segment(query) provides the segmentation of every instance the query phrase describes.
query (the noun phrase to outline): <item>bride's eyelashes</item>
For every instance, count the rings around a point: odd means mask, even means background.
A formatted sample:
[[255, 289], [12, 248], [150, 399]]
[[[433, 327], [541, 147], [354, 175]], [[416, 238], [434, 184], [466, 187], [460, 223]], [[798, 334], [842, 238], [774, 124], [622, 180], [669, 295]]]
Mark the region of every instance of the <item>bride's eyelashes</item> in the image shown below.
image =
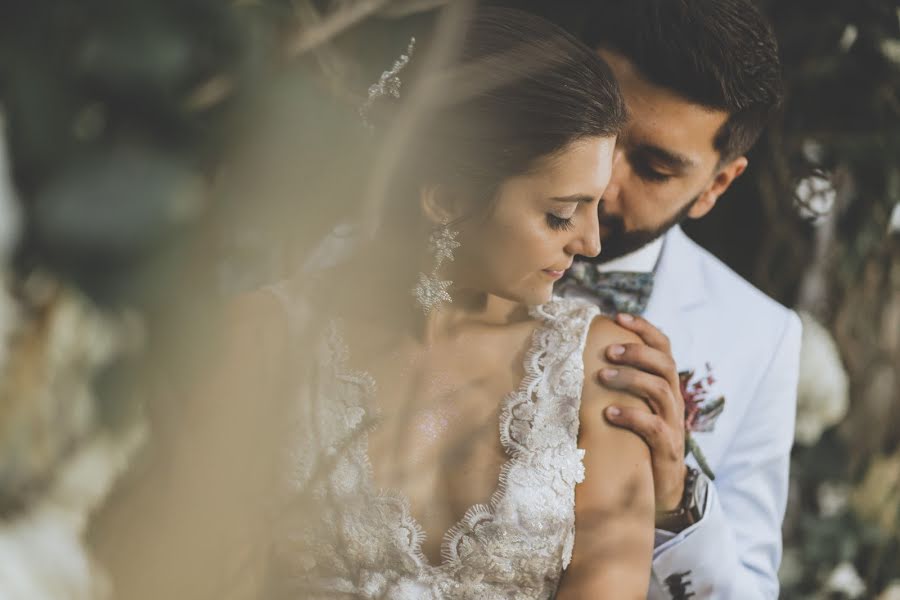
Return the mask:
[[552, 213], [547, 213], [546, 216], [547, 223], [550, 228], [557, 231], [569, 230], [573, 225], [573, 217], [564, 218]]

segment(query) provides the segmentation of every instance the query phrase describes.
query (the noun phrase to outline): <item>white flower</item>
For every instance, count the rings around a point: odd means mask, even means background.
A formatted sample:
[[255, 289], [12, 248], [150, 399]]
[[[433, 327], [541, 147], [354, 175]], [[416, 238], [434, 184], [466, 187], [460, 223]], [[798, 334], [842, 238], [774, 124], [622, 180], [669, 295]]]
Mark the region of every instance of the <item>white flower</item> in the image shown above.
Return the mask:
[[898, 202], [894, 205], [889, 222], [888, 231], [889, 234], [900, 234], [900, 202]]
[[826, 518], [835, 516], [841, 513], [848, 505], [851, 493], [851, 487], [845, 484], [825, 481], [817, 487], [817, 499], [821, 516]]
[[106, 577], [94, 563], [82, 538], [91, 512], [99, 505], [115, 480], [145, 437], [147, 431], [141, 426], [136, 426], [118, 436], [98, 435], [65, 462], [58, 472], [48, 491], [25, 512], [12, 519], [0, 522], [0, 597], [4, 600], [97, 600], [111, 597]]
[[843, 562], [836, 567], [829, 576], [826, 582], [825, 587], [826, 591], [836, 593], [842, 594], [851, 599], [860, 598], [865, 592], [867, 588], [851, 562]]
[[900, 580], [895, 580], [888, 585], [877, 598], [877, 600], [900, 600]]
[[840, 49], [845, 52], [849, 50], [855, 42], [858, 36], [858, 30], [856, 26], [852, 24], [848, 24], [843, 31], [839, 44]]
[[800, 316], [803, 326], [799, 370], [797, 415], [795, 434], [797, 443], [810, 446], [816, 443], [824, 430], [842, 420], [846, 414], [849, 402], [849, 381], [835, 342], [830, 333], [809, 314], [801, 311]]
[[795, 203], [797, 211], [801, 217], [810, 221], [814, 224], [821, 224], [833, 209], [836, 199], [837, 193], [830, 178], [821, 172], [817, 172], [800, 180], [795, 190]]
[[882, 54], [896, 65], [900, 65], [900, 40], [896, 39], [886, 39], [881, 41], [881, 50]]

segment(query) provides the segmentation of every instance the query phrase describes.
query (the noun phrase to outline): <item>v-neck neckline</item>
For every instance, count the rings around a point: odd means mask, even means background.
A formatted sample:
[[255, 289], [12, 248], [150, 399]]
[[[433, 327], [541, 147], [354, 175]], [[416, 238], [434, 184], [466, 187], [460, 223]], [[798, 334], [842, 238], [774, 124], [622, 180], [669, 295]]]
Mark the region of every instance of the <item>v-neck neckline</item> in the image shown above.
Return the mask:
[[[539, 321], [528, 337], [528, 344], [525, 355], [523, 376], [516, 388], [502, 398], [497, 426], [500, 431], [500, 442], [506, 456], [493, 491], [488, 502], [472, 504], [441, 536], [440, 552], [441, 558], [439, 564], [434, 564], [421, 548], [428, 536], [413, 512], [409, 496], [398, 489], [379, 486], [375, 478], [373, 465], [369, 453], [369, 435], [374, 426], [361, 434], [360, 446], [365, 473], [365, 483], [377, 496], [390, 498], [400, 502], [403, 514], [400, 522], [412, 528], [409, 552], [418, 564], [432, 571], [441, 571], [451, 568], [459, 562], [460, 558], [453, 547], [458, 538], [472, 523], [493, 519], [496, 508], [506, 495], [506, 476], [514, 464], [518, 455], [508, 432], [503, 431], [504, 416], [518, 398], [533, 396], [533, 388], [543, 376], [543, 366], [538, 359], [543, 352], [542, 335], [548, 325], [547, 314], [539, 310], [532, 310], [530, 314]], [[367, 371], [352, 370], [353, 378], [363, 377], [372, 382], [363, 401], [364, 407], [380, 414], [376, 399], [377, 380]], [[336, 341], [342, 346], [334, 353], [341, 358], [339, 370], [343, 376], [351, 373], [345, 368], [349, 362], [349, 349], [341, 336], [339, 322], [335, 319], [332, 323]]]

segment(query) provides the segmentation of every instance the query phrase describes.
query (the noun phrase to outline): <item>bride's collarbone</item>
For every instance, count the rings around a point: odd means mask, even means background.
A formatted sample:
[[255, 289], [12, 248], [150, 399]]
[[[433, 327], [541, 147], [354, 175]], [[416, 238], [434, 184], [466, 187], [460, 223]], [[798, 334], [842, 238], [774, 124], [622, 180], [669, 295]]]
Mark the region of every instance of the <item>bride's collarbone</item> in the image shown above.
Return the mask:
[[393, 463], [402, 462], [424, 467], [423, 461], [431, 461], [431, 468], [446, 465], [448, 461], [467, 462], [475, 448], [499, 441], [497, 426], [502, 398], [510, 391], [503, 384], [501, 377], [461, 377], [451, 372], [429, 369], [427, 373], [411, 373], [383, 379], [384, 383], [379, 383], [375, 398], [378, 414], [375, 427], [370, 436], [370, 452], [374, 461], [384, 458]]
[[416, 354], [416, 350], [396, 350], [392, 353], [383, 352], [369, 361], [368, 370], [377, 383], [375, 402], [380, 416], [368, 438], [368, 453], [378, 487], [400, 492], [408, 499], [415, 514], [428, 534], [428, 543], [437, 544], [441, 533], [455, 523], [470, 506], [488, 501], [496, 488], [501, 468], [507, 457], [499, 438], [499, 417], [504, 398], [519, 387], [524, 371], [525, 342], [516, 345], [463, 348], [432, 348], [426, 353]]
[[480, 461], [492, 466], [503, 453], [498, 430], [500, 407], [508, 394], [518, 389], [524, 376], [524, 359], [530, 347], [535, 324], [527, 323], [495, 328], [476, 328], [461, 335], [425, 345], [410, 337], [368, 323], [346, 330], [351, 367], [367, 373], [375, 380], [376, 390], [373, 402], [378, 416], [369, 437], [369, 454], [376, 471], [389, 476], [391, 471], [414, 470], [424, 476], [442, 469], [446, 479], [448, 465], [455, 465], [454, 473], [477, 471]]
[[503, 395], [516, 385], [523, 374], [523, 362], [534, 327], [529, 324], [498, 328], [494, 330], [469, 332], [426, 345], [410, 337], [366, 327], [350, 332], [348, 338], [351, 363], [354, 369], [366, 372], [375, 380], [378, 390], [378, 405], [388, 412], [394, 404], [408, 408], [426, 406], [451, 398], [458, 404], [483, 400], [477, 397], [482, 394], [500, 393], [494, 400], [500, 403]]

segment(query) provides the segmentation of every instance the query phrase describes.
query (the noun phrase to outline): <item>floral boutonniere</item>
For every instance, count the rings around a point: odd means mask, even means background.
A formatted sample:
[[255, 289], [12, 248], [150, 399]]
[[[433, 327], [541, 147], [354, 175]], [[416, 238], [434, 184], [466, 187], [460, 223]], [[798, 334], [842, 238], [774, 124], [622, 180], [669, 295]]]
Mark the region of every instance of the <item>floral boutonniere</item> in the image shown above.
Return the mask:
[[679, 372], [680, 387], [685, 407], [685, 456], [692, 453], [700, 468], [712, 480], [716, 479], [714, 474], [709, 466], [703, 453], [693, 436], [692, 432], [709, 432], [714, 430], [715, 422], [724, 409], [725, 400], [724, 396], [713, 397], [711, 387], [716, 382], [712, 375], [710, 363], [705, 364], [706, 373], [698, 378], [694, 369]]

